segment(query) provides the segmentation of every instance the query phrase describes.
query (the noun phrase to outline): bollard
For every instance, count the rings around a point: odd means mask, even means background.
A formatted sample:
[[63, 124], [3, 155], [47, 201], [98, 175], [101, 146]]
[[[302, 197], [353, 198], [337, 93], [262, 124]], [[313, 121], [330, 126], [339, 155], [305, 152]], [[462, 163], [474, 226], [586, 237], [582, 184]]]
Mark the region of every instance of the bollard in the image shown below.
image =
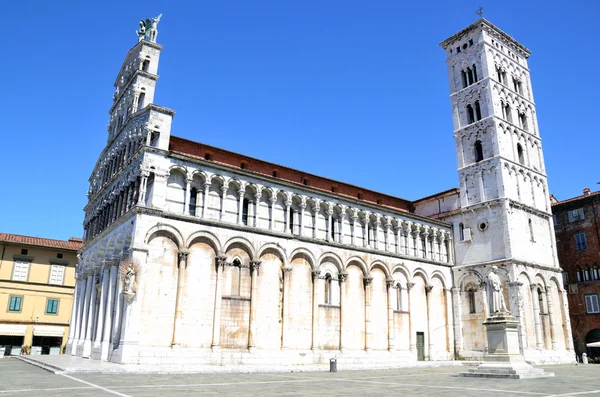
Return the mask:
[[335, 358], [331, 358], [330, 361], [330, 372], [337, 372], [337, 360]]
[[588, 364], [588, 358], [586, 353], [583, 353], [582, 356], [582, 364]]

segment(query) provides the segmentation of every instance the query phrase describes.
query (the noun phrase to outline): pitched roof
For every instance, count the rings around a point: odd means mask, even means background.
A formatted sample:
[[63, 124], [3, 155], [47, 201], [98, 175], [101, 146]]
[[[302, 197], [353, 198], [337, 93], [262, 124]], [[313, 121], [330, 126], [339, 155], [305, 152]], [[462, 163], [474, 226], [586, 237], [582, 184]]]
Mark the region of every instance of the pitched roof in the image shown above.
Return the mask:
[[554, 203], [552, 203], [552, 207], [567, 203], [573, 202], [591, 197], [600, 195], [600, 191], [595, 191], [597, 192], [592, 192], [586, 195], [586, 194], [567, 199], [566, 200], [558, 201]]
[[82, 238], [71, 237], [68, 241], [28, 236], [5, 233], [0, 233], [0, 243], [6, 243], [19, 244], [51, 248], [63, 250], [78, 251], [82, 245]]

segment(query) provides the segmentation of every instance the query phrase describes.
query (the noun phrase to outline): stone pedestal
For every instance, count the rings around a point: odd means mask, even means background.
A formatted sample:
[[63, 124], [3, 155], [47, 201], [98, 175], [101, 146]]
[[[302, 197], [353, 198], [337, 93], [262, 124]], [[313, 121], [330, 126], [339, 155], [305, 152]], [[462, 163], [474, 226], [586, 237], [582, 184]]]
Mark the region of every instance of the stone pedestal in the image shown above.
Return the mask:
[[541, 369], [536, 368], [526, 363], [523, 357], [520, 353], [518, 331], [518, 321], [508, 313], [496, 313], [482, 324], [486, 327], [489, 353], [485, 356], [483, 364], [464, 373], [460, 373], [459, 376], [472, 377], [504, 378], [515, 379], [553, 377], [554, 373], [548, 373]]

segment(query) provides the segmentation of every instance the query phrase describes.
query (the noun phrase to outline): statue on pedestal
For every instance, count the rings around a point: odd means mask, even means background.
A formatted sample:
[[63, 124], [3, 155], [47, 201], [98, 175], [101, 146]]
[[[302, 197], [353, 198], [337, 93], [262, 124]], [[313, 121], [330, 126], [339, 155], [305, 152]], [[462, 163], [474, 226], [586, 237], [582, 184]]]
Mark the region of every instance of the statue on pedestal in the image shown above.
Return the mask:
[[498, 266], [493, 266], [491, 271], [488, 275], [489, 284], [491, 288], [491, 308], [490, 312], [494, 315], [496, 313], [508, 313], [504, 297], [502, 283], [497, 273], [498, 271]]
[[158, 17], [148, 18], [145, 20], [140, 20], [139, 25], [140, 26], [136, 33], [138, 37], [138, 41], [141, 41], [147, 39], [152, 42], [156, 42], [157, 35], [158, 33], [157, 26], [162, 16], [161, 13]]

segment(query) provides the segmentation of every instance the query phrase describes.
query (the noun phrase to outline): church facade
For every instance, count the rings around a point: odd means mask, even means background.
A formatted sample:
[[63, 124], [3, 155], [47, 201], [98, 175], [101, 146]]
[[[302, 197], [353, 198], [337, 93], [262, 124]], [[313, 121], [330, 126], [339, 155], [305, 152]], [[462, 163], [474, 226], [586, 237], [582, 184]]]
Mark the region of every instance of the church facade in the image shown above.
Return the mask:
[[[306, 364], [327, 362], [332, 356], [349, 363], [403, 362], [484, 357], [488, 348], [483, 322], [499, 304], [490, 300], [490, 289], [499, 286], [507, 308], [518, 320], [521, 352], [529, 362], [574, 362], [574, 356], [566, 296], [557, 259], [544, 165], [527, 64], [530, 51], [483, 18], [442, 43], [447, 56], [461, 187], [413, 202], [303, 172], [171, 135], [172, 110], [153, 104], [160, 52], [155, 21], [148, 20], [137, 44], [129, 52], [116, 80], [107, 141], [91, 176], [84, 222], [85, 236], [79, 264], [67, 352], [74, 355], [121, 363], [270, 364]], [[489, 283], [492, 269], [500, 282]]]

